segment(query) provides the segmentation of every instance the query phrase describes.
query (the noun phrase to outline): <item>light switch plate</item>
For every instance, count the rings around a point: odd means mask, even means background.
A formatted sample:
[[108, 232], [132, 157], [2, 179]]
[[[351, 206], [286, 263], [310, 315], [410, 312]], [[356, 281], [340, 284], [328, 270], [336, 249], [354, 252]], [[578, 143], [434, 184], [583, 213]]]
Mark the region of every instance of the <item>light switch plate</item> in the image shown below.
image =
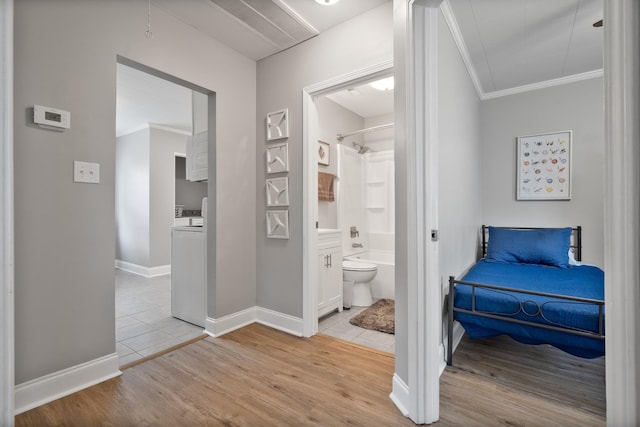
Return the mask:
[[74, 182], [83, 183], [91, 183], [96, 184], [100, 182], [100, 166], [98, 163], [94, 163], [78, 161], [74, 161]]

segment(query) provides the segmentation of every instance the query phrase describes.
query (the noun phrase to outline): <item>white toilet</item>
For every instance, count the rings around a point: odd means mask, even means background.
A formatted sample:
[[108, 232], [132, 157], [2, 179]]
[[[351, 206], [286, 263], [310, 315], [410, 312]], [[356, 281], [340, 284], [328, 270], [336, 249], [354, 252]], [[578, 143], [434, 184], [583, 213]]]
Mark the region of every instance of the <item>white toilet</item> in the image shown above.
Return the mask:
[[353, 282], [353, 293], [351, 305], [355, 306], [366, 307], [370, 306], [373, 302], [372, 297], [370, 283], [375, 277], [377, 273], [377, 265], [369, 262], [355, 261], [347, 259], [343, 259], [343, 280], [346, 282]]

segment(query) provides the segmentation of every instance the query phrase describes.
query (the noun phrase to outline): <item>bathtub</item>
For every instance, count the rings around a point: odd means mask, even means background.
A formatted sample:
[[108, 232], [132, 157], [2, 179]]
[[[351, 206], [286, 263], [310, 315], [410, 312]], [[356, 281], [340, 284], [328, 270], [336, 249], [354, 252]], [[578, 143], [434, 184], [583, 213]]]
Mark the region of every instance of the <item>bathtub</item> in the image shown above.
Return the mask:
[[372, 295], [374, 299], [384, 298], [395, 299], [395, 254], [391, 251], [386, 251], [372, 250], [370, 251], [356, 253], [345, 256], [346, 259], [355, 260], [359, 260], [376, 264], [378, 271], [376, 276], [371, 283]]

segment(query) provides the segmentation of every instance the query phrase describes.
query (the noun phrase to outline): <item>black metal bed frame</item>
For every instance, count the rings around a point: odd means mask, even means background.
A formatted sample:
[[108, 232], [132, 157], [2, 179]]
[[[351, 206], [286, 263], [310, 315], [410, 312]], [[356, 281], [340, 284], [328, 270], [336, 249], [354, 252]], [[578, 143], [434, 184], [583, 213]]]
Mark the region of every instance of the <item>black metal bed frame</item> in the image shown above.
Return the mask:
[[[525, 290], [514, 288], [490, 285], [458, 280], [450, 275], [449, 280], [448, 311], [448, 328], [447, 365], [452, 366], [453, 362], [453, 336], [454, 314], [458, 312], [534, 327], [604, 340], [604, 301], [600, 300], [584, 298]], [[545, 318], [541, 307], [536, 303], [530, 300], [521, 300], [513, 295], [509, 294], [521, 304], [519, 308], [515, 313], [503, 314], [476, 310], [476, 289], [487, 289], [499, 292], [515, 292], [520, 294], [553, 298], [576, 304], [590, 304], [598, 307], [598, 333], [594, 332], [559, 324], [554, 325], [537, 323], [509, 317], [521, 313], [534, 317], [540, 314], [547, 322], [554, 323]], [[454, 293], [456, 284], [472, 286], [472, 303], [471, 310], [454, 307]], [[582, 228], [579, 226], [572, 228], [573, 241], [571, 245], [576, 261], [582, 261]], [[482, 224], [482, 258], [486, 256], [488, 241], [488, 227]], [[503, 227], [510, 229], [534, 230], [539, 228], [533, 227]], [[536, 310], [534, 314], [529, 310], [525, 309], [525, 304], [531, 305], [535, 304]]]

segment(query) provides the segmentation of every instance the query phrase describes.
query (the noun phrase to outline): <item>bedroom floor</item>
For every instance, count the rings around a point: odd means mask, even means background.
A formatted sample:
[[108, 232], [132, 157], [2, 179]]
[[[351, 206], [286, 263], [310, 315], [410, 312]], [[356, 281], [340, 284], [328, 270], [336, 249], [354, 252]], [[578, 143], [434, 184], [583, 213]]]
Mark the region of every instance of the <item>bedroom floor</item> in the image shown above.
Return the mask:
[[171, 317], [171, 276], [167, 275], [151, 278], [147, 278], [121, 270], [116, 269], [115, 277], [116, 283], [116, 350], [118, 354], [120, 367], [187, 341], [203, 334], [203, 328], [191, 324]]
[[439, 425], [462, 425], [469, 426], [506, 425], [606, 426], [605, 358], [584, 359], [570, 355], [548, 345], [531, 346], [519, 343], [506, 336], [474, 341], [465, 335], [454, 354], [452, 367], [447, 367], [440, 380], [441, 402]]
[[366, 309], [366, 307], [358, 307], [352, 306], [350, 310], [344, 310], [341, 312], [333, 312], [319, 319], [318, 329], [319, 333], [379, 350], [394, 354], [395, 352], [395, 335], [361, 328], [350, 324], [349, 320]]

